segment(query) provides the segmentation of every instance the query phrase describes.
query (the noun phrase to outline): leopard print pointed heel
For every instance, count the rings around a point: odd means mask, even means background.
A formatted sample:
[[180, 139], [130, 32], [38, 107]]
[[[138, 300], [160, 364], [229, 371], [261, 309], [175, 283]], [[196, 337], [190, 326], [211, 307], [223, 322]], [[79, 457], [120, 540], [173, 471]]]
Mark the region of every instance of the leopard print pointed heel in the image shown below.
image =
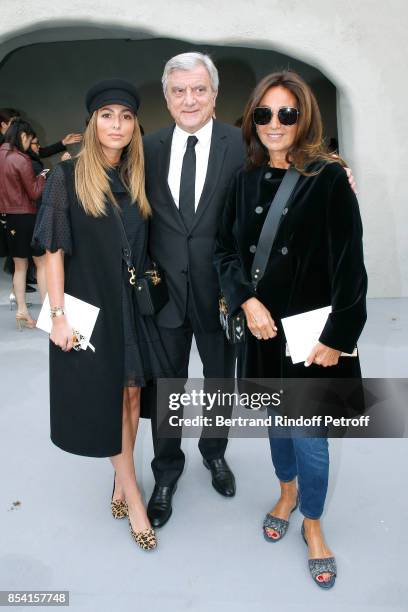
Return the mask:
[[128, 515], [128, 509], [126, 501], [118, 500], [113, 500], [112, 498], [111, 503], [111, 510], [113, 518], [118, 519], [126, 518]]
[[113, 497], [115, 489], [115, 483], [116, 473], [114, 476], [113, 488], [111, 500], [111, 512], [114, 519], [120, 519], [124, 518], [128, 516], [128, 509], [126, 501], [122, 500], [114, 500]]
[[155, 549], [157, 546], [157, 541], [156, 537], [155, 532], [152, 528], [148, 528], [141, 531], [135, 532], [132, 527], [129, 519], [129, 523], [130, 531], [131, 535], [135, 541], [141, 549], [147, 551]]

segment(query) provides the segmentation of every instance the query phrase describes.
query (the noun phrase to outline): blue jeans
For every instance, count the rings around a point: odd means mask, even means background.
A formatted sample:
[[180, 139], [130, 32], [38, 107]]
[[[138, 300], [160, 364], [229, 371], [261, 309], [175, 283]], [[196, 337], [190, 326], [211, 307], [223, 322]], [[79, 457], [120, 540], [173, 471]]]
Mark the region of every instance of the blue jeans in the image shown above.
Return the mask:
[[276, 433], [275, 428], [269, 428], [269, 436], [272, 460], [277, 477], [284, 482], [292, 481], [297, 475], [300, 504], [300, 511], [306, 518], [319, 519], [323, 511], [328, 486], [329, 462], [328, 441], [326, 437], [309, 438], [305, 437], [275, 437]]

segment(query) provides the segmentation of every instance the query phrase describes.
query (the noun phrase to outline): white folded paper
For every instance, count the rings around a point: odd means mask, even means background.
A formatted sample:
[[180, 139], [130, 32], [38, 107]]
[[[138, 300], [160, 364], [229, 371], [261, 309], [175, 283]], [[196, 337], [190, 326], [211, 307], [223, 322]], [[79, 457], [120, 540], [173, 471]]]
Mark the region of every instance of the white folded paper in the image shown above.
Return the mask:
[[[332, 310], [331, 306], [325, 307], [309, 311], [293, 316], [283, 318], [282, 322], [287, 342], [288, 351], [294, 365], [295, 363], [305, 362], [311, 351], [317, 343], [325, 325], [328, 317]], [[341, 356], [345, 356], [352, 357], [358, 354], [356, 349], [350, 354], [341, 352]]]
[[[81, 349], [86, 350], [88, 347], [95, 352], [95, 347], [89, 342], [100, 310], [99, 308], [77, 298], [65, 293], [64, 296], [64, 309], [67, 320], [70, 326], [85, 338], [81, 343]], [[47, 294], [42, 307], [38, 318], [36, 327], [48, 333], [51, 333], [52, 324], [52, 320], [50, 316], [50, 306], [48, 294]]]

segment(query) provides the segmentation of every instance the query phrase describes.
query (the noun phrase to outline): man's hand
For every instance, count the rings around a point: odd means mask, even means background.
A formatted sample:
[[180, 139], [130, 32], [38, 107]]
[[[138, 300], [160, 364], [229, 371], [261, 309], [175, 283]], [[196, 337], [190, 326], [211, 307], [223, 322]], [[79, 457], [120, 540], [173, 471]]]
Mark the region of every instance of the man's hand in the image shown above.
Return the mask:
[[71, 156], [69, 152], [67, 151], [65, 151], [61, 156], [61, 161], [65, 161], [71, 159]]
[[357, 194], [357, 192], [356, 185], [354, 177], [350, 168], [345, 168], [345, 170], [347, 174], [348, 180], [351, 187], [355, 194]]
[[80, 133], [71, 133], [67, 135], [62, 139], [62, 143], [64, 146], [77, 143], [81, 141], [82, 139], [82, 134]]
[[306, 360], [304, 365], [307, 367], [314, 363], [321, 366], [326, 367], [337, 365], [339, 358], [341, 354], [341, 351], [331, 348], [319, 342], [318, 342], [312, 350]]
[[252, 334], [258, 339], [263, 339], [265, 340], [273, 338], [277, 335], [277, 328], [267, 308], [256, 298], [251, 298], [242, 304], [242, 308], [245, 314], [248, 327]]
[[[356, 184], [355, 181], [354, 177], [350, 168], [347, 167], [343, 169], [345, 169], [348, 179], [350, 185], [355, 194], [357, 194]], [[335, 153], [333, 153], [332, 152], [331, 157], [336, 158], [340, 157]]]

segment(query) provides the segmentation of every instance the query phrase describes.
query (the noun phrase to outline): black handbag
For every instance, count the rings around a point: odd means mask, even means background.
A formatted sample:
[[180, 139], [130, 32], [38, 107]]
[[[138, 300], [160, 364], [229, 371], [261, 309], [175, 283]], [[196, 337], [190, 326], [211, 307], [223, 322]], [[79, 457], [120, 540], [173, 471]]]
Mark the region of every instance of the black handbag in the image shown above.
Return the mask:
[[237, 344], [235, 343], [245, 342], [247, 331], [246, 317], [242, 309], [234, 315], [230, 315], [228, 312], [228, 307], [224, 297], [222, 295], [219, 300], [219, 312], [220, 324], [223, 329], [227, 339], [232, 344]]
[[169, 295], [165, 277], [163, 271], [156, 262], [152, 262], [152, 270], [146, 270], [143, 276], [137, 278], [135, 287], [136, 293], [136, 297], [140, 313], [143, 315], [153, 315], [160, 311], [169, 300]]
[[[255, 293], [258, 283], [264, 274], [278, 229], [283, 216], [287, 211], [287, 206], [301, 173], [291, 166], [287, 171], [271, 204], [263, 226], [260, 235], [251, 269], [251, 280]], [[245, 342], [247, 337], [248, 331], [245, 314], [242, 309], [233, 315], [228, 312], [228, 306], [224, 296], [221, 296], [219, 302], [219, 313], [220, 323], [225, 333], [227, 339], [230, 343], [235, 344]]]
[[122, 255], [127, 267], [129, 275], [129, 284], [134, 287], [136, 300], [140, 314], [144, 316], [152, 316], [159, 312], [169, 300], [169, 295], [166, 281], [164, 273], [157, 263], [152, 262], [152, 269], [145, 271], [142, 276], [138, 277], [132, 262], [132, 254], [125, 230], [122, 217], [117, 207], [113, 205], [113, 209], [121, 231], [122, 241]]

